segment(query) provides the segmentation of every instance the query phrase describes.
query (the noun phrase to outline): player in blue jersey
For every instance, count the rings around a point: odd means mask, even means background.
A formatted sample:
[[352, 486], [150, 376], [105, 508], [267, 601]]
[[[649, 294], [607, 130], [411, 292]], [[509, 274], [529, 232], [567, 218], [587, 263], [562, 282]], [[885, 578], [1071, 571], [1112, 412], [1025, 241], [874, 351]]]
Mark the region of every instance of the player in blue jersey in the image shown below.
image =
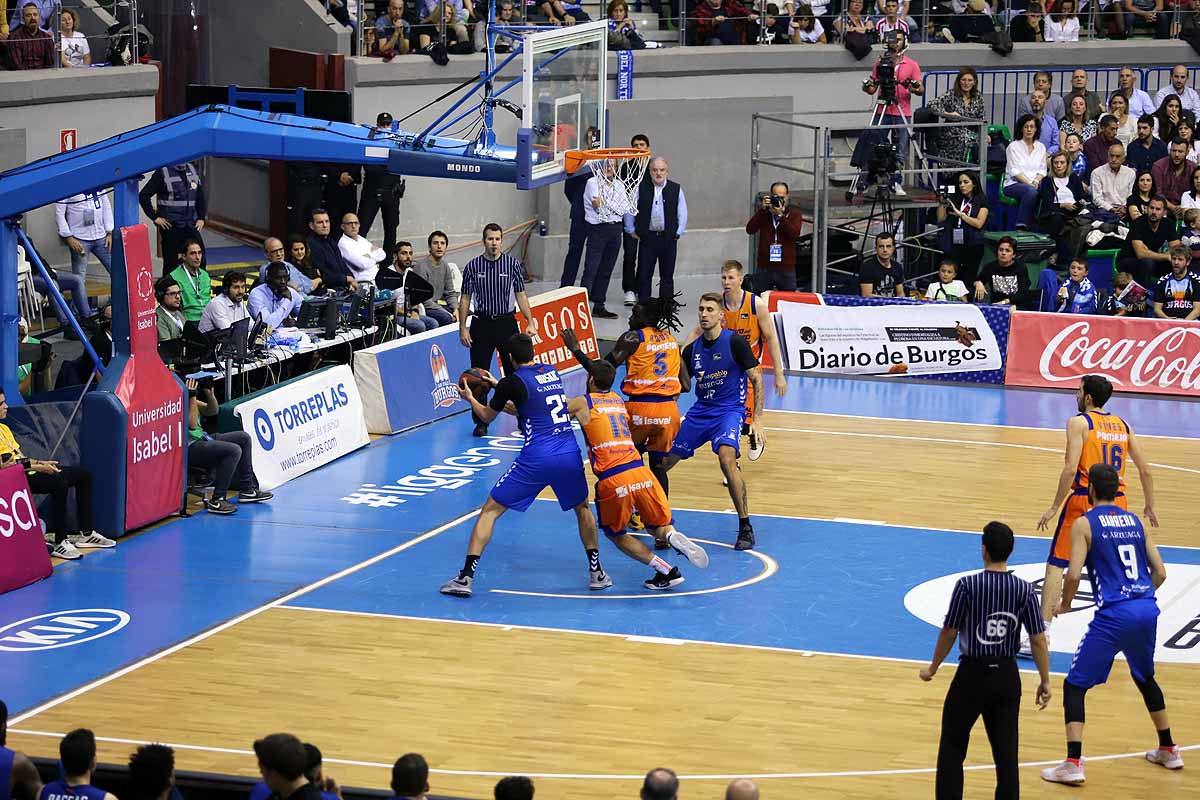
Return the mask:
[[746, 484], [737, 465], [742, 427], [745, 422], [747, 386], [754, 389], [754, 420], [750, 423], [753, 437], [760, 447], [765, 446], [762, 418], [763, 389], [759, 363], [746, 340], [735, 331], [724, 328], [723, 296], [717, 293], [705, 293], [697, 304], [701, 337], [684, 348], [681, 360], [681, 374], [693, 376], [696, 400], [684, 418], [669, 453], [663, 463], [664, 471], [673, 468], [681, 459], [690, 458], [696, 449], [706, 442], [710, 442], [726, 479], [729, 493], [739, 518], [739, 529], [734, 549], [743, 550], [754, 547], [755, 539], [749, 516]]
[[45, 784], [39, 796], [39, 800], [116, 800], [115, 796], [89, 784], [96, 765], [96, 742], [93, 732], [87, 729], [76, 729], [65, 735], [59, 745], [61, 767], [64, 778]]
[[473, 528], [464, 565], [459, 574], [441, 587], [441, 593], [464, 597], [471, 596], [475, 571], [482, 553], [491, 538], [495, 523], [508, 509], [524, 512], [547, 485], [553, 489], [563, 511], [574, 509], [581, 541], [587, 552], [590, 590], [602, 590], [612, 585], [612, 581], [600, 564], [596, 523], [588, 506], [588, 489], [581, 452], [573, 429], [561, 378], [554, 368], [535, 362], [533, 340], [528, 334], [515, 334], [505, 345], [516, 367], [512, 373], [499, 381], [484, 370], [484, 376], [495, 388], [488, 405], [481, 403], [464, 384], [459, 387], [462, 396], [486, 426], [504, 409], [516, 415], [525, 442], [515, 461], [494, 485]]
[[0, 699], [0, 800], [37, 800], [42, 788], [40, 776], [35, 766], [23, 753], [6, 748], [8, 710], [6, 704]]
[[1133, 677], [1159, 736], [1159, 748], [1145, 752], [1146, 760], [1173, 770], [1184, 767], [1180, 752], [1172, 740], [1163, 694], [1154, 677], [1154, 652], [1159, 611], [1154, 592], [1166, 579], [1165, 566], [1152, 539], [1135, 514], [1115, 504], [1120, 485], [1119, 474], [1110, 464], [1094, 464], [1088, 471], [1088, 489], [1093, 508], [1076, 521], [1071, 527], [1072, 551], [1058, 614], [1069, 613], [1085, 564], [1090, 575], [1097, 611], [1077, 649], [1063, 688], [1068, 756], [1061, 764], [1041, 771], [1045, 781], [1077, 785], [1085, 782], [1081, 753], [1084, 722], [1084, 697], [1089, 688], [1106, 682], [1116, 654], [1123, 653]]

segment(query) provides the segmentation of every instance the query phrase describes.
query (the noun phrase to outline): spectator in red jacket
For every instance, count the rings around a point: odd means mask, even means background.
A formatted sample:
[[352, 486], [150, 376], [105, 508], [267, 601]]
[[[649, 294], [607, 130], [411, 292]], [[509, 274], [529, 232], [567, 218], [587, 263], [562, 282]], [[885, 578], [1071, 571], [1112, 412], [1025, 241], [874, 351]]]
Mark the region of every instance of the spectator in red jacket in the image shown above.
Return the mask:
[[749, 10], [740, 0], [706, 0], [697, 5], [694, 11], [696, 44], [701, 45], [738, 45], [747, 43], [746, 35], [748, 24], [757, 22], [758, 15]]
[[801, 211], [789, 205], [789, 186], [783, 182], [775, 182], [767, 195], [763, 196], [760, 207], [746, 225], [746, 232], [750, 235], [758, 234], [756, 269], [752, 278], [755, 292], [760, 293], [770, 290], [796, 291], [796, 242], [800, 235], [803, 222]]

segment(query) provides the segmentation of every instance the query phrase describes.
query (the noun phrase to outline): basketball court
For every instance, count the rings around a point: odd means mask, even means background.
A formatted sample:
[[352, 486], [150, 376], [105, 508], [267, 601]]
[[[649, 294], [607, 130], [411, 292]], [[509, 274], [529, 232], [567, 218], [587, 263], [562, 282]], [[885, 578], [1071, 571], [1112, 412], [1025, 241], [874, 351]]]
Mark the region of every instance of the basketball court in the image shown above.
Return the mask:
[[[59, 568], [52, 579], [0, 598], [0, 677], [12, 715], [10, 745], [36, 755], [53, 755], [62, 732], [92, 726], [101, 740], [101, 760], [123, 763], [136, 742], [165, 741], [178, 748], [178, 767], [254, 775], [253, 739], [274, 730], [290, 730], [322, 747], [329, 772], [344, 784], [385, 788], [393, 759], [411, 750], [429, 758], [434, 793], [485, 798], [499, 775], [536, 775], [540, 797], [633, 797], [646, 769], [668, 764], [683, 776], [685, 797], [716, 796], [730, 776], [753, 774], [774, 797], [922, 797], [931, 794], [940, 711], [952, 664], [926, 685], [916, 675], [930, 653], [955, 576], [979, 568], [978, 528], [993, 517], [1008, 521], [1020, 535], [1010, 564], [1023, 578], [1039, 578], [1048, 542], [1033, 530], [1061, 468], [1062, 426], [1075, 407], [1072, 394], [893, 382], [792, 377], [786, 399], [768, 395], [768, 449], [759, 463], [744, 462], [759, 543], [755, 551], [733, 552], [736, 522], [713, 455], [706, 453], [672, 471], [677, 527], [706, 544], [713, 562], [705, 572], [681, 563], [687, 582], [667, 594], [641, 588], [649, 570], [602, 544], [602, 557], [616, 585], [601, 594], [586, 590], [586, 563], [572, 519], [549, 498], [500, 521], [469, 601], [438, 594], [437, 587], [458, 569], [478, 506], [522, 444], [498, 426], [489, 440], [473, 439], [462, 415], [384, 440], [281, 488], [271, 503], [241, 509], [234, 518], [183, 518]], [[1176, 737], [1184, 746], [1200, 746], [1191, 721], [1200, 718], [1200, 563], [1193, 489], [1200, 470], [1200, 404], [1117, 395], [1108, 408], [1131, 419], [1154, 463], [1162, 526], [1157, 535], [1170, 576], [1161, 591], [1158, 660]], [[1182, 796], [1190, 779], [1144, 763], [1139, 752], [1155, 743], [1138, 693], [1119, 664], [1109, 685], [1089, 693], [1088, 784], [1114, 797]], [[1086, 582], [1075, 613], [1057, 623], [1052, 641], [1056, 699], [1041, 713], [1031, 703], [1037, 673], [1026, 672], [1021, 752], [1025, 795], [1046, 798], [1069, 790], [1041, 783], [1033, 766], [1062, 759], [1061, 678], [1091, 610]], [[967, 795], [991, 793], [990, 755], [980, 726], [970, 752]], [[1141, 509], [1140, 485], [1131, 478], [1131, 508]]]

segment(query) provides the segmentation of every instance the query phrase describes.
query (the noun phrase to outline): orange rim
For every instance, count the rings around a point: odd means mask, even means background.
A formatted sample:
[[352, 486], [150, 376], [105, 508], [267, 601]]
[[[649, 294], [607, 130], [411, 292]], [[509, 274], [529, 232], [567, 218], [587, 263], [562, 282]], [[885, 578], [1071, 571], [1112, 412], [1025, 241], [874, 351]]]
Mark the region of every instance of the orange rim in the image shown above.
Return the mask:
[[603, 159], [626, 160], [650, 156], [650, 151], [631, 148], [609, 148], [607, 149], [577, 150], [567, 150], [564, 155], [564, 167], [566, 172], [574, 174], [585, 162]]

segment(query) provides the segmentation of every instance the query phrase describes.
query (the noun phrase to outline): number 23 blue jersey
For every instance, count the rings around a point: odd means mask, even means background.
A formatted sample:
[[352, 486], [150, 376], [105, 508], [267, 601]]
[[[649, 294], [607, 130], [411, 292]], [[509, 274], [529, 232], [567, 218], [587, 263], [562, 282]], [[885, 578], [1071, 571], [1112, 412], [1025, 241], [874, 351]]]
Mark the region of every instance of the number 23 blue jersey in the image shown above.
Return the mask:
[[567, 408], [567, 400], [561, 378], [554, 368], [541, 364], [520, 366], [512, 373], [524, 384], [527, 395], [525, 400], [517, 404], [518, 417], [525, 442], [522, 452], [523, 456], [547, 456], [573, 452], [580, 453]]

